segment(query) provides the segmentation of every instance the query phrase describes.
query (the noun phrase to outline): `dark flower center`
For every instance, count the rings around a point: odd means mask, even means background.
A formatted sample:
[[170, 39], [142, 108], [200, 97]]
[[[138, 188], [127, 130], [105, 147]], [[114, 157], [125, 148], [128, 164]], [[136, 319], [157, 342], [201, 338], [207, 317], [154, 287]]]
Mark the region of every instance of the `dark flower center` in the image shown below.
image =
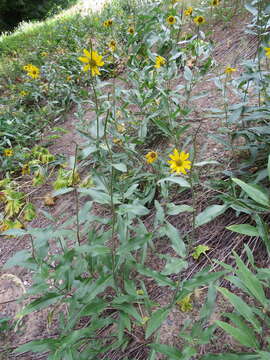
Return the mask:
[[96, 67], [97, 65], [96, 60], [92, 59], [90, 59], [89, 63], [90, 67]]
[[178, 167], [182, 166], [183, 165], [183, 161], [179, 159], [177, 160], [175, 161], [177, 162], [175, 162]]

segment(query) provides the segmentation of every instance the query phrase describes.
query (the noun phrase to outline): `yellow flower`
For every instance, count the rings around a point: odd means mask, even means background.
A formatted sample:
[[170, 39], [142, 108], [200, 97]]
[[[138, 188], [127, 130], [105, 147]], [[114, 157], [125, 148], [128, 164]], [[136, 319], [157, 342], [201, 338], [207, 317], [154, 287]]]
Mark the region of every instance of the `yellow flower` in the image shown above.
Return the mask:
[[41, 53], [42, 58], [43, 57], [47, 57], [48, 55], [48, 53], [44, 51], [42, 52]]
[[28, 92], [23, 90], [20, 92], [21, 97], [22, 96], [23, 97], [28, 95]]
[[113, 20], [111, 19], [107, 19], [109, 20], [104, 21], [103, 26], [108, 27], [112, 26], [113, 22]]
[[10, 147], [9, 149], [5, 149], [4, 152], [4, 156], [9, 157], [13, 156], [13, 154], [14, 154], [12, 149]]
[[92, 76], [99, 75], [100, 75], [99, 68], [100, 67], [104, 65], [104, 63], [102, 60], [102, 56], [100, 55], [95, 51], [93, 51], [89, 52], [88, 50], [84, 49], [83, 51], [85, 55], [85, 56], [77, 58], [82, 62], [86, 64], [85, 66], [84, 64], [83, 71], [87, 72], [85, 71], [91, 70]]
[[184, 14], [185, 16], [189, 16], [192, 15], [193, 9], [192, 7], [188, 7], [188, 8], [184, 10]]
[[182, 151], [179, 153], [180, 152], [176, 149], [174, 149], [173, 154], [170, 155], [171, 160], [168, 161], [169, 165], [170, 163], [171, 173], [175, 172], [178, 174], [182, 173], [185, 174], [186, 174], [186, 169], [188, 169], [188, 171], [191, 167], [191, 161], [187, 160], [189, 157], [189, 153], [186, 153]]
[[0, 232], [3, 232], [8, 230], [9, 228], [9, 226], [7, 222], [3, 221], [1, 221], [0, 224]]
[[22, 175], [25, 175], [30, 174], [30, 169], [29, 164], [24, 164], [21, 169]]
[[202, 25], [201, 24], [205, 23], [206, 20], [205, 19], [203, 16], [197, 16], [194, 18], [194, 22], [198, 25]]
[[265, 52], [265, 54], [269, 59], [270, 57], [270, 47], [266, 47], [264, 48]]
[[168, 16], [166, 20], [169, 25], [173, 25], [176, 21], [176, 18], [174, 16], [170, 15], [171, 16]]
[[0, 202], [5, 202], [6, 201], [6, 197], [4, 192], [0, 192]]
[[192, 311], [193, 307], [191, 299], [191, 295], [193, 294], [190, 294], [188, 295], [181, 300], [179, 301], [177, 301], [178, 306], [179, 305], [182, 312], [187, 312]]
[[152, 151], [150, 152], [149, 152], [145, 155], [146, 161], [149, 165], [150, 164], [156, 161], [158, 157], [158, 156], [157, 152], [153, 151]]
[[113, 138], [113, 143], [120, 146], [123, 145], [123, 141], [121, 139], [117, 138]]
[[117, 131], [120, 133], [124, 133], [126, 129], [124, 125], [122, 124], [117, 124]]
[[40, 69], [37, 67], [33, 65], [29, 64], [30, 65], [27, 65], [23, 68], [27, 71], [27, 75], [34, 79], [36, 79], [40, 77]]
[[115, 40], [111, 40], [108, 45], [109, 45], [109, 47], [113, 53], [116, 49], [116, 41]]
[[136, 32], [135, 31], [133, 27], [129, 27], [128, 29], [128, 33], [132, 35]]
[[32, 67], [32, 65], [30, 64], [23, 66], [23, 70], [27, 71], [28, 72]]
[[236, 70], [238, 69], [234, 68], [228, 66], [225, 70], [225, 73], [228, 74], [233, 74], [231, 73], [238, 71]]
[[72, 79], [72, 75], [71, 77], [70, 75], [66, 77], [66, 79], [67, 81], [71, 81]]
[[157, 56], [156, 59], [156, 64], [154, 66], [155, 68], [159, 68], [164, 65], [166, 64], [166, 59], [161, 56]]
[[142, 325], [146, 324], [147, 320], [148, 322], [150, 318], [146, 316], [142, 318], [142, 322], [141, 323]]
[[212, 6], [218, 6], [220, 4], [220, 0], [212, 0], [211, 3]]

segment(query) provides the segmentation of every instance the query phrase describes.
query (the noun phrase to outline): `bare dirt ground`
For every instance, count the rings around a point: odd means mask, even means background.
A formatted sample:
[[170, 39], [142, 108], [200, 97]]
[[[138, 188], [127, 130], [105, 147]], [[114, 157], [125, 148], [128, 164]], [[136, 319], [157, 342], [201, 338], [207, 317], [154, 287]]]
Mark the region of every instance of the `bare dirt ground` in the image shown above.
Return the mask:
[[[236, 16], [232, 21], [231, 26], [224, 28], [220, 25], [214, 26], [213, 39], [217, 45], [214, 51], [214, 56], [217, 63], [215, 70], [216, 74], [222, 71], [219, 64], [227, 64], [235, 67], [245, 58], [251, 58], [256, 50], [256, 39], [243, 33], [245, 19]], [[46, 356], [37, 356], [28, 354], [22, 355], [13, 355], [9, 352], [2, 351], [8, 348], [14, 348], [31, 340], [53, 335], [53, 331], [46, 326], [47, 311], [41, 311], [30, 315], [25, 319], [22, 328], [16, 333], [12, 332], [6, 336], [0, 338], [0, 359], [46, 359]], [[23, 305], [15, 301], [24, 293], [31, 284], [31, 274], [17, 267], [7, 270], [0, 270], [0, 315], [4, 317], [14, 317]], [[200, 228], [196, 234], [197, 242], [209, 245], [211, 249], [209, 256], [214, 257], [222, 252], [222, 259], [229, 258], [233, 247], [235, 249], [242, 244], [243, 238], [224, 230], [224, 225], [229, 225], [233, 214], [229, 213], [224, 223], [220, 224], [218, 219], [210, 224]], [[197, 111], [198, 123], [202, 122], [201, 135], [198, 140], [208, 158], [217, 159], [230, 155], [222, 153], [220, 147], [204, 135], [216, 132], [217, 124], [205, 116], [211, 107], [216, 107], [217, 91], [212, 82], [206, 80], [196, 91], [208, 91], [208, 96], [197, 101]], [[38, 209], [50, 212], [57, 220], [57, 224], [61, 224], [69, 217], [75, 215], [74, 198], [72, 193], [63, 196], [57, 200], [54, 206], [49, 207], [44, 204], [44, 196], [51, 191], [51, 185], [47, 184], [40, 187], [34, 203]], [[63, 126], [68, 131], [60, 138], [55, 140], [49, 149], [52, 154], [62, 154], [68, 158], [75, 154], [75, 142], [83, 147], [83, 140], [76, 131], [76, 121], [74, 115], [76, 109], [72, 110]], [[182, 344], [178, 335], [184, 321], [189, 318], [197, 316], [199, 307], [194, 306], [194, 312], [186, 314], [175, 308], [161, 328], [161, 338], [164, 343], [178, 346]], [[3, 266], [8, 259], [18, 251], [24, 249], [29, 249], [31, 245], [29, 239], [1, 238], [0, 265]], [[150, 296], [164, 306], [167, 302], [170, 293], [163, 288], [153, 287]], [[49, 225], [50, 221], [39, 212], [38, 217], [30, 223], [31, 227], [43, 228]], [[208, 264], [204, 261], [195, 263], [191, 258], [191, 264], [184, 277], [189, 278], [195, 271]], [[150, 254], [150, 262], [155, 270], [162, 270], [163, 262], [153, 254]], [[180, 229], [189, 226], [184, 217], [180, 219], [171, 219], [174, 225]], [[159, 253], [170, 253], [169, 245], [161, 241], [156, 244]], [[199, 208], [198, 211], [202, 210], [207, 204], [206, 193], [197, 198]], [[217, 317], [224, 308], [228, 309], [221, 298], [218, 302], [218, 308], [215, 313]], [[145, 349], [140, 349], [137, 359], [146, 359]], [[220, 344], [213, 344], [212, 351], [223, 348]], [[112, 354], [110, 359], [121, 359], [117, 354]], [[178, 202], [184, 201], [188, 204], [188, 199], [175, 198]], [[88, 119], [91, 120], [91, 113], [87, 113]], [[147, 220], [151, 226], [151, 217]], [[224, 248], [224, 238], [227, 244]], [[203, 292], [201, 299], [206, 296]]]

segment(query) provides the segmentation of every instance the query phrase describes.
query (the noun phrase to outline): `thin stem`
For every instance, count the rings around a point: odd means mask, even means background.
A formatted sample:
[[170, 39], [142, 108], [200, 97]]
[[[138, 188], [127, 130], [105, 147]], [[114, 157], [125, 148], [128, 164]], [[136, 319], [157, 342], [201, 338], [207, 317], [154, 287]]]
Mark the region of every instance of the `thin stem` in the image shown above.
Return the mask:
[[81, 242], [80, 239], [79, 218], [79, 201], [77, 187], [75, 183], [75, 176], [76, 166], [78, 154], [78, 145], [76, 142], [74, 161], [72, 173], [72, 185], [74, 188], [74, 194], [76, 210], [76, 226], [77, 242], [80, 247]]
[[194, 244], [195, 240], [195, 236], [196, 208], [196, 195], [194, 187], [193, 177], [194, 173], [194, 164], [196, 160], [197, 156], [197, 152], [196, 145], [197, 137], [200, 130], [203, 122], [201, 121], [194, 135], [192, 140], [193, 152], [193, 157], [191, 163], [190, 173], [189, 176], [189, 180], [191, 188], [192, 198], [192, 205], [193, 209], [192, 214], [192, 224], [191, 237], [189, 241], [188, 248], [189, 252], [190, 250], [192, 245]]

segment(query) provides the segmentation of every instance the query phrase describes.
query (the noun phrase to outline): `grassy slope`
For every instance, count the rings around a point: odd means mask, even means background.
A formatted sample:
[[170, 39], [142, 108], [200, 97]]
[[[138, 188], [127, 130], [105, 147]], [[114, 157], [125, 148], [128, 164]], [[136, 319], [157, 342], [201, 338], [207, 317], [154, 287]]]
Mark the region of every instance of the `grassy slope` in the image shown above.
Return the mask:
[[[2, 159], [2, 168], [6, 169], [18, 165], [18, 161], [7, 161], [3, 156], [4, 149], [17, 147], [18, 151], [22, 147], [28, 147], [35, 142], [41, 132], [50, 120], [54, 122], [60, 119], [66, 113], [77, 98], [82, 98], [87, 94], [82, 90], [87, 80], [81, 76], [81, 65], [78, 58], [83, 48], [88, 47], [93, 38], [105, 31], [102, 25], [104, 19], [118, 13], [120, 9], [119, 1], [112, 1], [101, 10], [101, 2], [91, 3], [91, 7], [86, 7], [81, 3], [66, 11], [45, 21], [25, 23], [21, 24], [13, 34], [5, 34], [0, 37], [0, 94], [1, 98], [0, 111], [0, 163]], [[28, 64], [33, 64], [39, 68], [42, 75], [40, 79], [34, 80], [29, 78], [22, 67]]]

